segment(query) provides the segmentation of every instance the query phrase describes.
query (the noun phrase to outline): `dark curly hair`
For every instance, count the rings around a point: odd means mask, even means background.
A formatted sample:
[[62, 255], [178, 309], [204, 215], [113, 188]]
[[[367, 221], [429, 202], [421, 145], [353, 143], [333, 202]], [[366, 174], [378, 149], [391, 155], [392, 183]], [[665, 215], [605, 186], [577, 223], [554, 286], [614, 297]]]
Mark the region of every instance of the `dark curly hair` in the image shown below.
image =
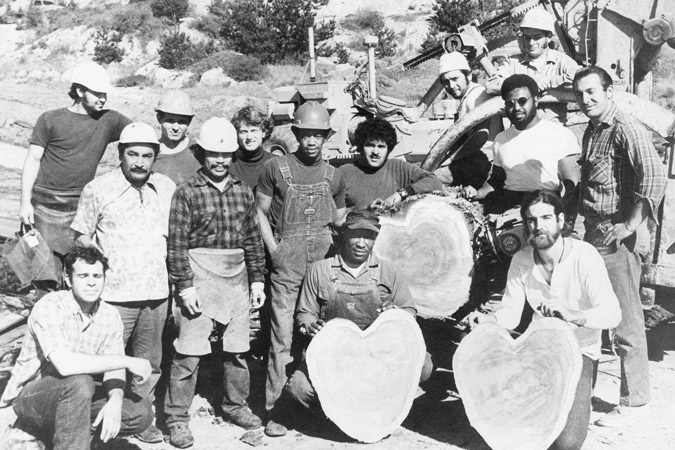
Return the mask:
[[362, 152], [364, 144], [369, 140], [381, 140], [386, 143], [388, 152], [391, 152], [397, 143], [397, 136], [394, 128], [391, 123], [383, 119], [376, 117], [372, 117], [358, 124], [354, 134], [354, 144], [357, 148], [359, 152]]
[[535, 80], [530, 76], [523, 74], [514, 74], [505, 79], [501, 87], [501, 96], [504, 100], [512, 90], [520, 88], [527, 88], [533, 98], [538, 98], [540, 94], [539, 88]]
[[237, 131], [239, 131], [240, 127], [245, 124], [251, 126], [255, 126], [260, 127], [263, 132], [263, 141], [269, 138], [274, 128], [269, 118], [258, 108], [252, 105], [247, 105], [236, 112], [232, 118], [231, 122]]
[[109, 268], [108, 260], [98, 248], [91, 246], [75, 246], [65, 258], [64, 261], [64, 267], [68, 278], [72, 281], [73, 266], [77, 260], [82, 260], [88, 264], [94, 264], [97, 262], [101, 262], [104, 274]]

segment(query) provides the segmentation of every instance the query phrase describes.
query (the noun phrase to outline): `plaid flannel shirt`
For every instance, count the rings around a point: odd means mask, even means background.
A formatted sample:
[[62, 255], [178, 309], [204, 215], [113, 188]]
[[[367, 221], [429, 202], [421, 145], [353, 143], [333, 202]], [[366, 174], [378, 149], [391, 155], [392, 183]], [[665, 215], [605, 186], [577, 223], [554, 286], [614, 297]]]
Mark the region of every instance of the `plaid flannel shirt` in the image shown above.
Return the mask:
[[5, 405], [10, 404], [19, 394], [27, 383], [38, 378], [45, 372], [55, 372], [49, 361], [50, 354], [57, 349], [68, 349], [74, 352], [92, 355], [124, 355], [123, 334], [123, 325], [116, 308], [99, 300], [89, 315], [84, 314], [72, 294], [71, 289], [49, 293], [35, 304], [28, 319], [28, 326], [21, 352], [12, 371], [12, 376], [4, 392], [0, 404]]
[[173, 196], [169, 221], [168, 254], [169, 277], [179, 291], [193, 286], [193, 276], [188, 257], [188, 249], [196, 248], [243, 249], [249, 282], [264, 282], [265, 266], [264, 248], [258, 220], [255, 200], [251, 189], [241, 181], [230, 176], [222, 193], [208, 179], [201, 168], [194, 176], [177, 188]]
[[597, 125], [590, 123], [583, 136], [583, 153], [580, 161], [581, 169], [581, 179], [580, 212], [587, 220], [621, 222], [628, 218], [635, 203], [642, 198], [648, 201], [652, 218], [656, 220], [656, 211], [664, 195], [667, 182], [664, 165], [654, 147], [649, 132], [640, 124], [612, 104], [607, 113]]

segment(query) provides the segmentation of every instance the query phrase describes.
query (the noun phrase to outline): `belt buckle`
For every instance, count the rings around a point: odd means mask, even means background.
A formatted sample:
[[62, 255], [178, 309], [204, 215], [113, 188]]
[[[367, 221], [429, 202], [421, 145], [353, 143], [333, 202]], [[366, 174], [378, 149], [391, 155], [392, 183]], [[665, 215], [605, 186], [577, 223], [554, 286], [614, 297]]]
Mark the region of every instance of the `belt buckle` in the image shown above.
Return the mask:
[[310, 207], [306, 208], [305, 207], [304, 214], [306, 216], [310, 216], [315, 215], [316, 211], [316, 208]]

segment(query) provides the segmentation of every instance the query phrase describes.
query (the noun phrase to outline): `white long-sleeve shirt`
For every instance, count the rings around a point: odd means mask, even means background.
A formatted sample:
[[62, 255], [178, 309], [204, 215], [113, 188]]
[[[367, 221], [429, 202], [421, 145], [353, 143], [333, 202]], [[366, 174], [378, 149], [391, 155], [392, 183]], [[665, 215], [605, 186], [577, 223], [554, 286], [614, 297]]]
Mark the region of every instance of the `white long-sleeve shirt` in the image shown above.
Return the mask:
[[569, 324], [578, 340], [582, 353], [593, 359], [599, 359], [601, 344], [601, 330], [617, 327], [621, 319], [621, 312], [618, 300], [612, 288], [603, 259], [593, 246], [585, 242], [564, 237], [565, 251], [562, 259], [552, 271], [550, 285], [546, 280], [542, 267], [535, 263], [533, 247], [527, 246], [514, 256], [509, 269], [506, 289], [502, 302], [502, 308], [494, 312], [498, 324], [509, 329], [514, 329], [519, 323], [526, 300], [534, 310], [533, 321], [544, 318], [538, 308], [543, 301], [557, 301], [568, 309], [583, 311], [586, 318], [585, 326], [579, 327], [573, 324]]

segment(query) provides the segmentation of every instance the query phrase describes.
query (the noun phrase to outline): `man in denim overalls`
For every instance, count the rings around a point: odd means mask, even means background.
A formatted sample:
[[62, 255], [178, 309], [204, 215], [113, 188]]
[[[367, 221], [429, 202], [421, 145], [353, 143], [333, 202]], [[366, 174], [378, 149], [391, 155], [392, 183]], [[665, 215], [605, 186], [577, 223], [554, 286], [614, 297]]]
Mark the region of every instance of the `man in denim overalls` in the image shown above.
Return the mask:
[[309, 264], [325, 258], [332, 243], [330, 226], [339, 224], [345, 213], [345, 182], [342, 174], [322, 160], [322, 147], [331, 132], [330, 119], [327, 110], [317, 102], [310, 101], [299, 107], [294, 116], [292, 130], [299, 144], [298, 150], [289, 156], [272, 159], [266, 163], [258, 183], [256, 198], [262, 235], [271, 259], [271, 343], [269, 355], [266, 391], [266, 409], [270, 417], [264, 431], [269, 436], [284, 436], [288, 430], [277, 422], [278, 412], [273, 410], [292, 367], [291, 344], [293, 340], [293, 317], [301, 284]]

